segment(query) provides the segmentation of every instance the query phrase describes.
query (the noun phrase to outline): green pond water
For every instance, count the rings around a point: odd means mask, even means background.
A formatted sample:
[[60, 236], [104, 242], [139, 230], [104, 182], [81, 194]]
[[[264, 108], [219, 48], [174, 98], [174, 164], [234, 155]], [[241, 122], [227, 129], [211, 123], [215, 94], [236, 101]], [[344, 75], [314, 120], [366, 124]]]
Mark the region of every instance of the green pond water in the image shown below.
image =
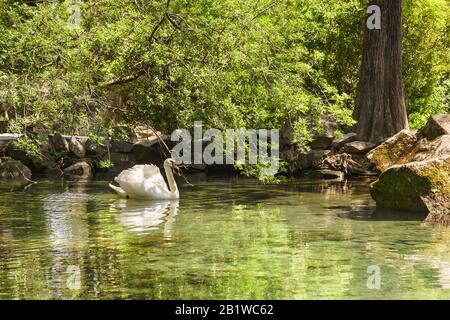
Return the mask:
[[193, 186], [186, 184], [180, 186], [181, 200], [169, 202], [139, 202], [117, 198], [108, 188], [108, 181], [74, 182], [59, 182], [42, 180], [26, 189], [0, 181], [0, 299], [377, 299], [405, 298], [450, 299], [450, 228], [422, 223], [423, 216], [399, 214], [376, 210], [368, 192], [367, 181], [349, 181], [345, 183], [299, 180], [292, 180], [280, 185], [263, 185], [252, 179], [197, 177], [189, 177]]

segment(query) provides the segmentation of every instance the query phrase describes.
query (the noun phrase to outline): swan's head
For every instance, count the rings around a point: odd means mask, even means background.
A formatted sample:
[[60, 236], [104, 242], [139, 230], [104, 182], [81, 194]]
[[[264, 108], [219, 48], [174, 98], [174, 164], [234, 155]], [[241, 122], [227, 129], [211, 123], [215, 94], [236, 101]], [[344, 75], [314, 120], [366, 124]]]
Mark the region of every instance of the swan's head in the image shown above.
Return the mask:
[[164, 162], [164, 166], [167, 167], [174, 168], [178, 167], [176, 165], [176, 161], [174, 159], [170, 158], [166, 159]]

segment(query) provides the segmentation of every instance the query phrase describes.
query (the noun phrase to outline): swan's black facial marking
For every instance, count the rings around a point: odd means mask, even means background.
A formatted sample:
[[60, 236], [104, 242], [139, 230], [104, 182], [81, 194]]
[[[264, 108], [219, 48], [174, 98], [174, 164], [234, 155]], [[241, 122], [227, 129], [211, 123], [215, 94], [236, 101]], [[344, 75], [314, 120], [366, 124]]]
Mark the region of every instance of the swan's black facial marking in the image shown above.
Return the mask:
[[173, 160], [169, 160], [169, 164], [170, 164], [172, 168], [176, 168], [176, 162]]

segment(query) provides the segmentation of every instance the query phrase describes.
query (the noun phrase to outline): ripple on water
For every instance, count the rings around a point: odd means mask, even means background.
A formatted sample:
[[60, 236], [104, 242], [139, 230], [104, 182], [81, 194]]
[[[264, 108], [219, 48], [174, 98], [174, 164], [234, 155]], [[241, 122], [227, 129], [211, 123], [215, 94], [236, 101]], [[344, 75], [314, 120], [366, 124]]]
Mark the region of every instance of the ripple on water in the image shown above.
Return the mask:
[[[344, 183], [297, 180], [278, 185], [264, 185], [250, 179], [223, 179], [209, 178], [192, 186], [180, 185], [181, 199], [176, 201], [156, 201], [141, 202], [117, 198], [108, 188], [108, 181], [74, 182], [60, 182], [40, 181], [26, 190], [0, 187], [0, 298], [132, 298], [173, 299], [180, 298], [249, 299], [402, 298], [449, 298], [450, 276], [450, 233], [448, 228], [421, 225], [422, 217], [376, 210], [365, 182], [351, 181]], [[382, 286], [378, 291], [367, 288], [368, 266], [380, 266]], [[82, 288], [74, 291], [67, 287], [68, 271], [70, 266], [79, 268]]]

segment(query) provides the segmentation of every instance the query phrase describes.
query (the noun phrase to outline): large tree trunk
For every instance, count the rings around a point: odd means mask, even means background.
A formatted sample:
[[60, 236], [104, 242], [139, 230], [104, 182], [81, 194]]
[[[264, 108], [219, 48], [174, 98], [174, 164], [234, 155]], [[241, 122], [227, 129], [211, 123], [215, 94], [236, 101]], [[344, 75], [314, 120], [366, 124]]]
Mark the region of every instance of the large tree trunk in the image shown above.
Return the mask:
[[387, 138], [408, 127], [407, 117], [404, 100], [402, 74], [402, 0], [369, 0], [369, 5], [378, 5], [381, 10], [381, 29], [369, 29], [365, 23], [365, 34], [362, 63], [360, 71], [360, 78], [355, 105], [354, 118], [357, 122], [356, 129], [359, 139], [374, 142], [378, 142]]

